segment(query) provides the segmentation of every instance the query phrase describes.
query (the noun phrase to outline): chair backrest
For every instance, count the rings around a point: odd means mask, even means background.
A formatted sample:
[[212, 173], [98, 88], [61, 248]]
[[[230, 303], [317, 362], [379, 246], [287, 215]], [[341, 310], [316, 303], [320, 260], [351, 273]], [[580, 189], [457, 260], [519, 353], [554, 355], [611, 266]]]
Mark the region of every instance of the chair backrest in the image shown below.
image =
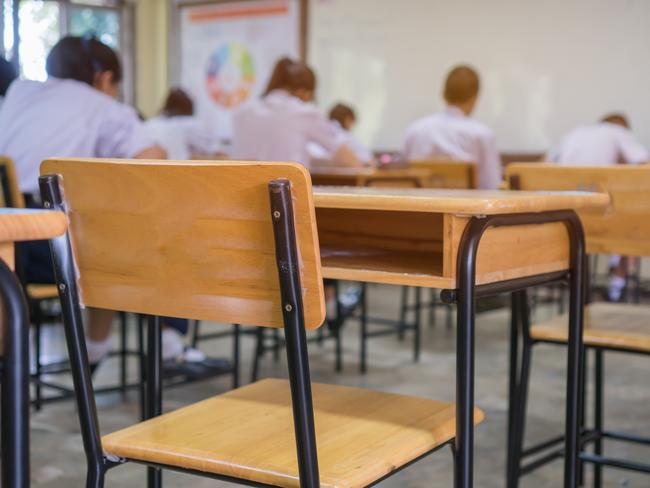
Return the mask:
[[12, 159], [4, 156], [0, 156], [0, 191], [2, 199], [2, 207], [25, 208], [25, 203], [23, 195], [19, 188], [15, 172], [15, 166]]
[[514, 163], [506, 167], [506, 179], [511, 189], [539, 191], [544, 190], [574, 190], [608, 192], [612, 203], [606, 211], [579, 211], [584, 226], [588, 253], [612, 253], [633, 256], [641, 256], [650, 255], [650, 166], [632, 166], [622, 165], [606, 167], [567, 166], [554, 164]]
[[426, 169], [429, 173], [428, 177], [425, 181], [426, 186], [432, 188], [467, 189], [473, 189], [477, 188], [477, 168], [476, 163], [463, 161], [443, 160], [413, 160], [408, 163], [410, 168]]
[[320, 326], [324, 318], [324, 304], [319, 249], [309, 173], [302, 166], [289, 163], [136, 161], [85, 159], [50, 159], [41, 165], [41, 175], [58, 174], [69, 224], [69, 235], [77, 270], [80, 301], [85, 306], [156, 315], [275, 327], [284, 326], [268, 184], [274, 180], [285, 179], [290, 181], [302, 288], [305, 325], [311, 329]]

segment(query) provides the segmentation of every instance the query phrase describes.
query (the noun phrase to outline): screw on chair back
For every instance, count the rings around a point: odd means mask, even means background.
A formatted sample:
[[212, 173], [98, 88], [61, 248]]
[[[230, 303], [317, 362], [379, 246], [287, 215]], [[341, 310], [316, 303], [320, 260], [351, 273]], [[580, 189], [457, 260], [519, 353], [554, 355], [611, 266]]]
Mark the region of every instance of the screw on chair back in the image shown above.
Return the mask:
[[65, 209], [70, 221], [69, 232], [77, 273], [80, 302], [86, 306], [147, 314], [282, 328], [283, 320], [268, 184], [274, 180], [289, 180], [300, 264], [305, 326], [311, 330], [320, 326], [325, 318], [319, 253], [309, 174], [302, 166], [293, 164], [232, 162], [159, 162], [57, 159], [44, 162], [40, 172], [45, 175], [59, 175]]

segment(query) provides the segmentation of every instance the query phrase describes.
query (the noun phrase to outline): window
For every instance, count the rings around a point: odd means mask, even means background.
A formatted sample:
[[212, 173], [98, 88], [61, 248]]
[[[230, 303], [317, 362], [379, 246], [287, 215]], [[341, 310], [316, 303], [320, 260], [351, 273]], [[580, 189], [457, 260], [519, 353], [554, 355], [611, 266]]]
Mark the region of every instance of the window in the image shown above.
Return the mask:
[[132, 49], [132, 34], [126, 26], [131, 24], [124, 20], [130, 18], [132, 8], [123, 0], [0, 0], [0, 25], [1, 33], [0, 38], [1, 50], [5, 57], [17, 63], [23, 78], [38, 80], [46, 80], [45, 61], [47, 54], [54, 44], [64, 35], [93, 36], [120, 52], [124, 69], [124, 98], [128, 101], [132, 101], [133, 86]]

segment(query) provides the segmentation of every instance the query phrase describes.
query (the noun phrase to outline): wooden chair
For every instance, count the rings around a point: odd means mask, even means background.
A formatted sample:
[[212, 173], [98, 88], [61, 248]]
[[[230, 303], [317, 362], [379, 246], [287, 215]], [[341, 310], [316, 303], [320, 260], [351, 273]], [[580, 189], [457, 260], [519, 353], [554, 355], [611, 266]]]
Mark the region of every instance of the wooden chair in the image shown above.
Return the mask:
[[[89, 467], [87, 487], [102, 487], [106, 469], [127, 461], [149, 465], [150, 486], [160, 486], [160, 467], [255, 485], [316, 487], [323, 485], [356, 487], [370, 485], [453, 440], [455, 429], [455, 406], [450, 403], [310, 382], [305, 329], [317, 329], [324, 320], [325, 311], [319, 249], [309, 175], [302, 166], [292, 164], [219, 162], [157, 162], [60, 159], [46, 161], [41, 168], [41, 187], [45, 203], [56, 209], [66, 209], [70, 224], [68, 234], [51, 242], [64, 314], [84, 445]], [[164, 315], [285, 329], [289, 380], [263, 380], [161, 416], [159, 381], [160, 349], [158, 319], [150, 320], [147, 388], [150, 420], [100, 438], [80, 315], [80, 305], [118, 309], [155, 316]], [[476, 409], [475, 422], [484, 416]]]
[[[613, 205], [604, 213], [583, 211], [579, 212], [586, 234], [587, 253], [610, 253], [634, 256], [650, 256], [650, 166], [570, 167], [551, 164], [511, 164], [505, 172], [511, 187], [523, 190], [589, 190], [609, 192]], [[594, 464], [594, 487], [602, 487], [602, 465], [650, 473], [650, 464], [612, 458], [604, 455], [603, 440], [608, 438], [650, 445], [650, 439], [631, 434], [607, 431], [604, 427], [604, 351], [614, 351], [648, 355], [650, 351], [650, 306], [606, 303], [590, 303], [585, 311], [584, 341], [587, 348], [594, 351], [594, 397], [593, 404], [594, 426], [583, 430], [584, 444], [593, 443], [594, 453], [581, 453], [581, 460]], [[530, 326], [527, 314], [523, 313], [524, 338], [517, 401], [519, 408], [509, 456], [509, 487], [517, 486], [520, 475], [546, 463], [534, 461], [524, 467], [523, 435], [532, 346], [539, 343], [547, 343], [565, 345], [567, 341], [567, 315], [561, 315], [546, 322]], [[525, 453], [543, 455], [542, 461], [548, 461], [560, 455], [557, 438], [526, 449]]]
[[477, 173], [477, 165], [473, 162], [446, 160], [414, 160], [409, 162], [409, 168], [427, 170], [428, 175], [424, 183], [424, 187], [435, 188], [460, 189], [476, 189], [478, 180]]
[[27, 306], [20, 282], [12, 271], [14, 264], [14, 242], [45, 239], [61, 235], [66, 231], [66, 221], [63, 213], [38, 210], [15, 209], [1, 208], [0, 213], [0, 309], [2, 313], [2, 330], [0, 336], [0, 364], [2, 368], [2, 431], [0, 435], [2, 439], [2, 487], [23, 488], [30, 486], [29, 433], [29, 323]]

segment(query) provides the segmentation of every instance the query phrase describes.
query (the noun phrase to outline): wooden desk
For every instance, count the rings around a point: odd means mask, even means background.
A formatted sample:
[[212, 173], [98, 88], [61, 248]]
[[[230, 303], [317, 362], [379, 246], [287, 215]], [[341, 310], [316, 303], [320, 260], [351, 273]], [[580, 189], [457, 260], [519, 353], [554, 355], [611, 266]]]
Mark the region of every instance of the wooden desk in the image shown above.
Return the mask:
[[373, 187], [396, 188], [420, 188], [426, 186], [425, 183], [429, 175], [429, 171], [425, 169], [410, 168], [406, 167], [396, 168], [356, 168], [334, 167], [317, 167], [310, 170], [313, 185], [340, 186]]
[[609, 195], [580, 192], [517, 192], [415, 189], [341, 188], [315, 187], [314, 195], [324, 277], [371, 282], [445, 288], [447, 300], [457, 302], [457, 414], [456, 451], [460, 466], [470, 466], [465, 472], [456, 472], [458, 486], [472, 486], [474, 382], [474, 305], [476, 297], [516, 290], [557, 280], [561, 276], [569, 278], [571, 290], [570, 314], [571, 318], [568, 354], [565, 448], [565, 488], [577, 486], [578, 447], [578, 414], [580, 375], [579, 359], [583, 354], [582, 336], [584, 284], [584, 233], [574, 209], [605, 208], [609, 203]]
[[13, 271], [13, 243], [18, 241], [39, 240], [61, 235], [67, 229], [66, 219], [63, 213], [40, 210], [10, 209], [3, 207], [0, 211], [0, 246], [2, 250], [0, 262], [0, 293], [3, 316], [2, 331], [3, 336], [2, 405], [2, 433], [2, 487], [26, 488], [30, 483], [29, 442], [29, 410], [30, 406], [29, 391], [29, 325], [28, 312], [21, 286]]

